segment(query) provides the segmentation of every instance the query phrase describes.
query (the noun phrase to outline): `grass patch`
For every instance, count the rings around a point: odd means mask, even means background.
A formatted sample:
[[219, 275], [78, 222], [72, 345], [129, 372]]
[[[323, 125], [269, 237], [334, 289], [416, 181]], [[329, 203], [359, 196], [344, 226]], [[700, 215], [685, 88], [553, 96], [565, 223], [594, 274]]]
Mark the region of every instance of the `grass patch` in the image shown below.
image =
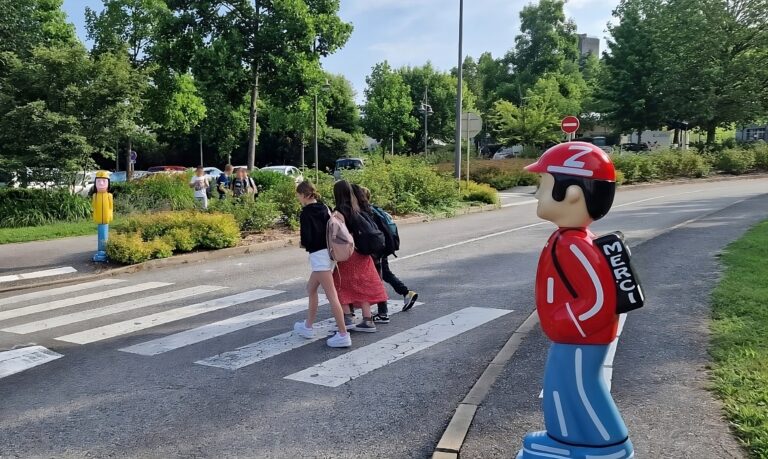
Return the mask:
[[724, 277], [713, 294], [713, 340], [711, 352], [715, 362], [713, 374], [716, 392], [723, 400], [727, 415], [736, 434], [748, 449], [751, 458], [768, 458], [768, 282], [768, 265], [765, 261], [768, 257], [768, 220], [751, 229], [742, 239], [730, 245], [723, 258], [726, 269]]
[[0, 244], [16, 243], [43, 240], [47, 240], [68, 237], [88, 235], [96, 235], [97, 230], [97, 226], [92, 220], [80, 220], [82, 221], [55, 223], [41, 226], [12, 228], [0, 228]]

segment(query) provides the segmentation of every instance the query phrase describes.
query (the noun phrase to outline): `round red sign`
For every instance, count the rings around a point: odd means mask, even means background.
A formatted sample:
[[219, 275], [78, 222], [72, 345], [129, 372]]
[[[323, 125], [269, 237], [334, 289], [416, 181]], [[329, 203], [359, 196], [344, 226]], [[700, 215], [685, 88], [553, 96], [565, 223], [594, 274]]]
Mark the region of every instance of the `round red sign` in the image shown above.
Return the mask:
[[580, 126], [580, 122], [578, 118], [574, 116], [568, 116], [563, 119], [561, 123], [561, 128], [564, 133], [569, 134], [573, 134], [578, 130]]

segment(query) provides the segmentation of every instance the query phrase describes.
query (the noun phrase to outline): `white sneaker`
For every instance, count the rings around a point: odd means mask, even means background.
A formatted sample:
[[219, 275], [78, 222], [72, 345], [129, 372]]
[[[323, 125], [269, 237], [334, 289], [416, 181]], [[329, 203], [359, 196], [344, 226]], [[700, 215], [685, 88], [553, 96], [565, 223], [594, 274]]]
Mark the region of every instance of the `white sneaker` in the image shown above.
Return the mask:
[[304, 338], [309, 339], [314, 339], [315, 333], [313, 328], [307, 328], [304, 321], [295, 322], [293, 331]]
[[341, 335], [337, 332], [331, 337], [327, 341], [327, 346], [334, 348], [342, 348], [351, 347], [352, 343], [350, 334], [348, 332], [345, 337]]

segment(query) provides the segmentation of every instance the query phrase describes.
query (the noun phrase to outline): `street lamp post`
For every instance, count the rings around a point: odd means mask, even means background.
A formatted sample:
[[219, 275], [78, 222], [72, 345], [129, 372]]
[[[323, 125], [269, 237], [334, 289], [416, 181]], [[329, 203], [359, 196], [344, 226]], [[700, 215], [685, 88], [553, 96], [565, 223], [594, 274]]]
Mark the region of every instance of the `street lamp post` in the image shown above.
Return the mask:
[[425, 89], [424, 99], [420, 106], [418, 110], [424, 117], [424, 154], [426, 158], [428, 151], [428, 117], [434, 114], [432, 107], [428, 103], [428, 98], [427, 87]]
[[463, 0], [459, 0], [459, 33], [458, 56], [458, 68], [457, 95], [455, 121], [456, 119], [455, 146], [455, 176], [457, 180], [461, 180], [461, 154], [462, 156], [461, 145], [462, 132], [461, 128], [462, 108], [463, 63]]

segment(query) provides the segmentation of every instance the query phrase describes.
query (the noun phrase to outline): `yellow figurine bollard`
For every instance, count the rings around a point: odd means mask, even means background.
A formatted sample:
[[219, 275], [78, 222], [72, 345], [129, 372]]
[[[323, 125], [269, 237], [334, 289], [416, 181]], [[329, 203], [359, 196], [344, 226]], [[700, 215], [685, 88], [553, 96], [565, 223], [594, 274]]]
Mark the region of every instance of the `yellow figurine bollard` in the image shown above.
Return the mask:
[[109, 178], [110, 173], [106, 171], [97, 171], [94, 186], [95, 193], [92, 196], [93, 217], [98, 226], [98, 251], [93, 257], [93, 261], [98, 262], [104, 262], [108, 261], [106, 253], [106, 245], [108, 238], [108, 230], [109, 224], [113, 219], [113, 197], [109, 190], [110, 181]]

